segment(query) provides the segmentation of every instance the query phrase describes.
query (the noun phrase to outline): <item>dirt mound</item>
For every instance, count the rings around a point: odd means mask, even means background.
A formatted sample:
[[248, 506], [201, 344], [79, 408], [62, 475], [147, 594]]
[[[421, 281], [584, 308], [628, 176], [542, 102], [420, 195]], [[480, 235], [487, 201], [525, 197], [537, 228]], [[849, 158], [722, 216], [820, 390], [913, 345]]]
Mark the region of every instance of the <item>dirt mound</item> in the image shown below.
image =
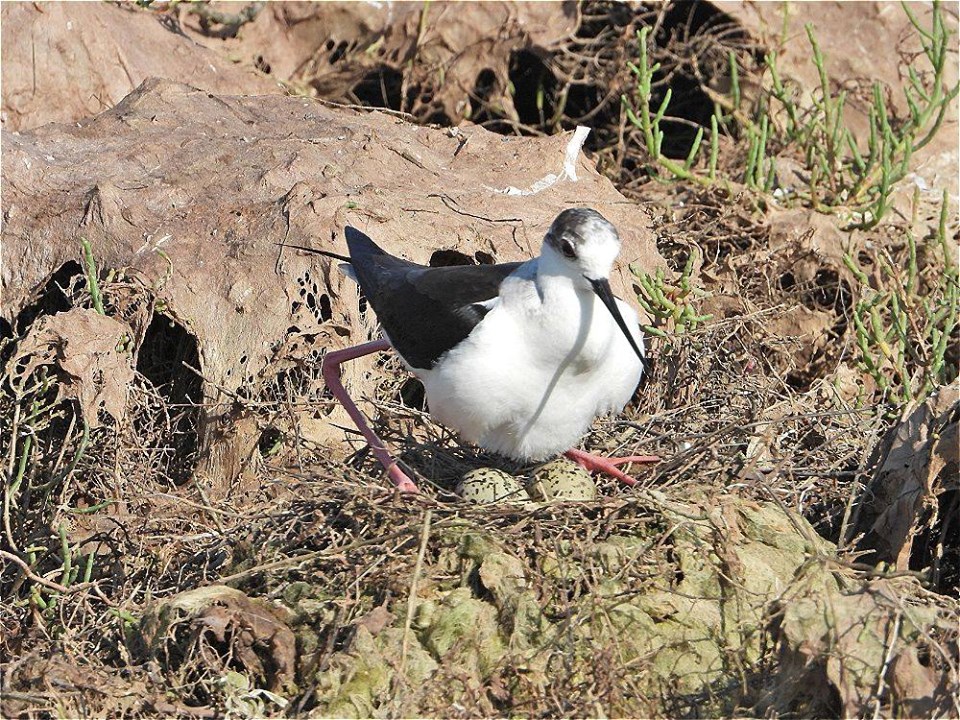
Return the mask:
[[111, 108], [149, 77], [161, 74], [168, 79], [188, 82], [201, 89], [224, 94], [264, 94], [281, 92], [277, 83], [249, 68], [240, 65], [187, 39], [173, 23], [164, 23], [164, 16], [152, 16], [128, 4], [86, 3], [78, 5], [10, 3], [1, 8], [3, 53], [2, 76], [2, 124], [6, 130], [21, 130], [51, 123], [71, 123]]
[[[355, 287], [324, 259], [277, 247], [282, 242], [343, 251], [342, 228], [350, 223], [369, 233], [388, 250], [425, 264], [508, 261], [529, 258], [538, 252], [542, 236], [560, 207], [581, 204], [597, 208], [617, 225], [624, 241], [621, 262], [651, 268], [659, 263], [645, 216], [632, 210], [611, 184], [574, 150], [568, 165], [565, 155], [572, 136], [534, 140], [507, 139], [474, 127], [453, 133], [408, 125], [388, 115], [327, 108], [307, 99], [278, 97], [220, 97], [168, 81], [150, 80], [113, 109], [77, 126], [54, 126], [4, 137], [3, 167], [7, 208], [3, 252], [3, 319], [15, 328], [24, 327], [20, 312], [65, 279], [57, 274], [78, 266], [81, 236], [88, 239], [98, 266], [119, 270], [154, 295], [151, 301], [126, 309], [138, 331], [132, 341], [140, 357], [166, 349], [142, 347], [154, 322], [174, 322], [182, 344], [193, 343], [203, 391], [191, 399], [215, 409], [239, 392], [253, 396], [282, 371], [317, 357], [324, 348], [363, 341], [368, 331], [359, 312]], [[236, 420], [218, 408], [202, 417], [205, 470], [230, 482], [237, 476], [259, 436], [225, 431]], [[356, 383], [370, 363], [359, 362], [351, 372]], [[612, 282], [623, 294], [624, 274], [621, 269]]]

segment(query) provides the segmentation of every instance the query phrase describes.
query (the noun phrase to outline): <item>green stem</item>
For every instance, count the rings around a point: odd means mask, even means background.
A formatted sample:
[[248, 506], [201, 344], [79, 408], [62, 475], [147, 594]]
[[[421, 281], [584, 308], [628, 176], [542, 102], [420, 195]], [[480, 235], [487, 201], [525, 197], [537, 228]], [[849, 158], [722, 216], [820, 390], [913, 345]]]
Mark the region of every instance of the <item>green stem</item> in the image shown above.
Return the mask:
[[81, 243], [83, 250], [86, 267], [87, 289], [91, 296], [95, 311], [104, 316], [105, 312], [99, 286], [96, 266], [91, 245], [86, 238], [81, 237]]

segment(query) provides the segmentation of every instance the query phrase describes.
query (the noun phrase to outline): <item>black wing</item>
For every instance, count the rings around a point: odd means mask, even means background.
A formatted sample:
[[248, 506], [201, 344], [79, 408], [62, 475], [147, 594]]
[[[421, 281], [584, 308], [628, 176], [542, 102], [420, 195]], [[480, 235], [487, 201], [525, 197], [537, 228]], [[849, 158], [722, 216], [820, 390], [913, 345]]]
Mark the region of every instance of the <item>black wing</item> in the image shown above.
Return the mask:
[[347, 227], [345, 231], [350, 254], [350, 261], [359, 284], [395, 349], [412, 368], [431, 369], [442, 355], [465, 339], [485, 316], [489, 309], [480, 304], [497, 297], [502, 281], [521, 266], [519, 262], [490, 265], [469, 266], [425, 267], [387, 254], [366, 235], [353, 227]]

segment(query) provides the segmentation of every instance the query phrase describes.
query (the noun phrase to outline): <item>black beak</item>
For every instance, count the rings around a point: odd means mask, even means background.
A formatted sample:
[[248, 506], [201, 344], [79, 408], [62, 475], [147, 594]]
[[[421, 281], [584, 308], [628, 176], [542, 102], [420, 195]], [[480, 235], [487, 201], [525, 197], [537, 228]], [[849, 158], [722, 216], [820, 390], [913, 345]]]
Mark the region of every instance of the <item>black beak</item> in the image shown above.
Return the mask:
[[646, 358], [636, 343], [623, 318], [617, 306], [615, 298], [610, 287], [609, 283], [605, 278], [597, 279], [585, 278], [590, 282], [595, 293], [605, 305], [620, 328], [640, 360], [645, 374], [649, 372], [649, 366]]

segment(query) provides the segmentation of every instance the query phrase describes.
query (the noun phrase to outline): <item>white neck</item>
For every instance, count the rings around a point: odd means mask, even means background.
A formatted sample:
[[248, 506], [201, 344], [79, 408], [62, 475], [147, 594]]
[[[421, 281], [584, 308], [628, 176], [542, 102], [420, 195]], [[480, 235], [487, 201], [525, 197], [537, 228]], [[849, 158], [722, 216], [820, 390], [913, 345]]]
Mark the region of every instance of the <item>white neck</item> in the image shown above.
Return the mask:
[[572, 274], [570, 264], [564, 261], [556, 251], [545, 243], [537, 262], [537, 285], [542, 295], [546, 296], [574, 291], [579, 295], [593, 295], [591, 288], [585, 279], [580, 276]]

